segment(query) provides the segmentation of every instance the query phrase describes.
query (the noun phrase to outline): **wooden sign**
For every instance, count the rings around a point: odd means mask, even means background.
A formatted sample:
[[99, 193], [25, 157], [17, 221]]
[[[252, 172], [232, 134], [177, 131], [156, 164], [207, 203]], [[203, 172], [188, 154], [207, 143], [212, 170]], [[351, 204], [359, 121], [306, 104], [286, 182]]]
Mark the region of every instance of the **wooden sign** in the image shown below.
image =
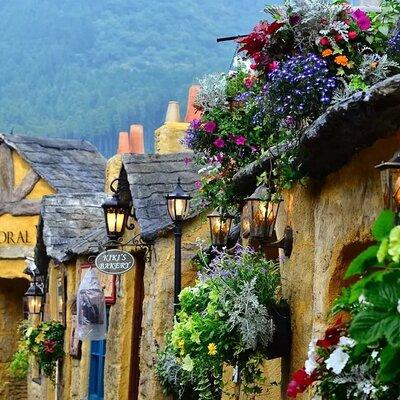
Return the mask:
[[133, 256], [129, 253], [125, 251], [119, 250], [109, 250], [99, 254], [96, 258], [95, 263], [96, 268], [100, 271], [106, 274], [117, 275], [127, 272], [134, 267], [135, 261]]

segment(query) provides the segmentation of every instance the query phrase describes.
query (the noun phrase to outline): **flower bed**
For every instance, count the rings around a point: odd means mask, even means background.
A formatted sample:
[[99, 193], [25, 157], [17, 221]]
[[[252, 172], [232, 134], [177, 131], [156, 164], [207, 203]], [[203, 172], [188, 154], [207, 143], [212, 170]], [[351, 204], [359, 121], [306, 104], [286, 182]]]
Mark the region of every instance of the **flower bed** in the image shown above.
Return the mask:
[[279, 357], [286, 353], [290, 347], [290, 321], [287, 307], [281, 302], [279, 267], [273, 262], [265, 260], [261, 255], [248, 248], [239, 247], [233, 256], [222, 252], [214, 254], [215, 258], [210, 263], [205, 253], [201, 252], [199, 258], [199, 277], [195, 286], [183, 289], [180, 295], [180, 303], [181, 309], [174, 324], [173, 330], [167, 335], [165, 349], [159, 353], [156, 370], [164, 390], [168, 393], [174, 393], [180, 398], [219, 399], [223, 391], [222, 373], [224, 363], [239, 368], [246, 393], [260, 393], [261, 365], [265, 358]]
[[232, 178], [239, 169], [266, 154], [271, 147], [284, 143], [290, 143], [286, 151], [275, 160], [271, 174], [258, 177], [260, 182], [267, 181], [278, 190], [290, 187], [293, 183], [303, 179], [299, 166], [302, 157], [297, 144], [305, 128], [332, 105], [345, 99], [355, 92], [365, 90], [381, 80], [400, 72], [400, 45], [399, 32], [395, 30], [400, 13], [400, 3], [395, 0], [383, 0], [380, 13], [373, 12], [367, 13], [359, 9], [353, 9], [346, 1], [314, 0], [307, 1], [293, 0], [282, 6], [267, 6], [265, 11], [273, 17], [273, 22], [261, 21], [248, 36], [239, 40], [240, 56], [236, 61], [236, 70], [225, 74], [214, 74], [203, 79], [198, 99], [198, 107], [204, 111], [202, 119], [193, 121], [184, 140], [185, 145], [194, 151], [197, 163], [203, 165], [201, 182], [197, 184], [201, 196], [212, 206], [227, 209], [233, 205], [240, 205], [244, 199], [234, 192]]

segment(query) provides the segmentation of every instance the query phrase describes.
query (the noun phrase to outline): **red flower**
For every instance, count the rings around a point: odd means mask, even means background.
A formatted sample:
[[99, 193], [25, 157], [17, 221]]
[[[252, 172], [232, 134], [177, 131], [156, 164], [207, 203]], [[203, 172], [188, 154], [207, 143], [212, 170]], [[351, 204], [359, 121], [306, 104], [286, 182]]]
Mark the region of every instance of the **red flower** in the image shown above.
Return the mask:
[[322, 37], [320, 40], [320, 44], [323, 46], [329, 46], [330, 44], [330, 42], [328, 38], [326, 37]]
[[346, 330], [345, 324], [343, 322], [341, 318], [339, 318], [332, 327], [328, 328], [325, 333], [324, 339], [318, 340], [316, 344], [319, 348], [320, 347], [327, 349], [331, 347], [338, 344], [341, 336]]
[[244, 84], [247, 89], [253, 88], [252, 87], [254, 83], [252, 78], [251, 77], [247, 77], [246, 79], [245, 77]]
[[225, 143], [223, 139], [221, 138], [217, 138], [214, 142], [214, 146], [218, 148], [223, 148], [225, 145]]
[[348, 36], [350, 40], [355, 40], [358, 36], [357, 32], [353, 31], [349, 31]]
[[57, 343], [53, 340], [47, 340], [43, 342], [44, 351], [46, 354], [50, 354], [54, 353], [56, 344]]
[[335, 34], [335, 38], [336, 42], [342, 42], [344, 41], [344, 37], [340, 34], [337, 34], [336, 36]]
[[281, 28], [284, 24], [284, 23], [279, 22], [275, 21], [268, 27], [267, 32], [268, 34], [272, 35]]
[[294, 398], [300, 393], [302, 393], [315, 381], [317, 376], [316, 372], [310, 375], [307, 374], [304, 368], [297, 371], [293, 374], [293, 380], [289, 383], [287, 391], [287, 395]]

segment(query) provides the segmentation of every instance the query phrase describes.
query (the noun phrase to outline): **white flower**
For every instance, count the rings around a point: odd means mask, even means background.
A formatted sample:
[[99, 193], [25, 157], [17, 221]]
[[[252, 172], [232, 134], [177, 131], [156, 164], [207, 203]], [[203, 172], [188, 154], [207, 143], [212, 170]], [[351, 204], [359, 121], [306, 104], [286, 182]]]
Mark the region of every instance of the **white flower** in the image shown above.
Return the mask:
[[374, 350], [373, 352], [372, 350], [371, 357], [372, 359], [376, 359], [379, 354], [380, 353], [376, 350]]
[[397, 311], [400, 313], [400, 298], [398, 301]]
[[308, 355], [308, 359], [305, 363], [305, 370], [308, 375], [311, 375], [315, 370], [318, 366], [318, 364], [316, 360], [317, 358], [316, 348], [316, 344], [317, 340], [312, 340], [309, 345]]
[[342, 336], [341, 338], [340, 336], [339, 344], [341, 347], [345, 347], [352, 348], [356, 345], [356, 341], [353, 339], [348, 337]]
[[362, 388], [362, 392], [368, 395], [370, 394], [374, 395], [375, 394], [377, 390], [370, 382], [365, 382]]
[[327, 368], [332, 370], [336, 375], [340, 374], [346, 365], [350, 357], [341, 347], [339, 347], [333, 351], [330, 356], [325, 362]]
[[361, 294], [358, 299], [359, 303], [363, 304], [368, 302], [365, 300], [367, 300], [365, 295], [363, 294]]

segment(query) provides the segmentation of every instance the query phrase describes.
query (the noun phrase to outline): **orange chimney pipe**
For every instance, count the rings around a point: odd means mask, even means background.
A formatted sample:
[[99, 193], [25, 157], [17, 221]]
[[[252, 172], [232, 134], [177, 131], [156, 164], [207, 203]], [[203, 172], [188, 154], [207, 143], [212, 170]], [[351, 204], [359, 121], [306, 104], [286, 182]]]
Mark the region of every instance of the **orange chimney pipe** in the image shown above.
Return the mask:
[[132, 153], [139, 154], [143, 154], [145, 153], [144, 144], [144, 129], [142, 125], [138, 124], [134, 124], [130, 126], [130, 136], [129, 140], [130, 144], [130, 152]]
[[127, 132], [121, 132], [119, 133], [118, 148], [117, 153], [120, 154], [130, 153], [129, 133]]

